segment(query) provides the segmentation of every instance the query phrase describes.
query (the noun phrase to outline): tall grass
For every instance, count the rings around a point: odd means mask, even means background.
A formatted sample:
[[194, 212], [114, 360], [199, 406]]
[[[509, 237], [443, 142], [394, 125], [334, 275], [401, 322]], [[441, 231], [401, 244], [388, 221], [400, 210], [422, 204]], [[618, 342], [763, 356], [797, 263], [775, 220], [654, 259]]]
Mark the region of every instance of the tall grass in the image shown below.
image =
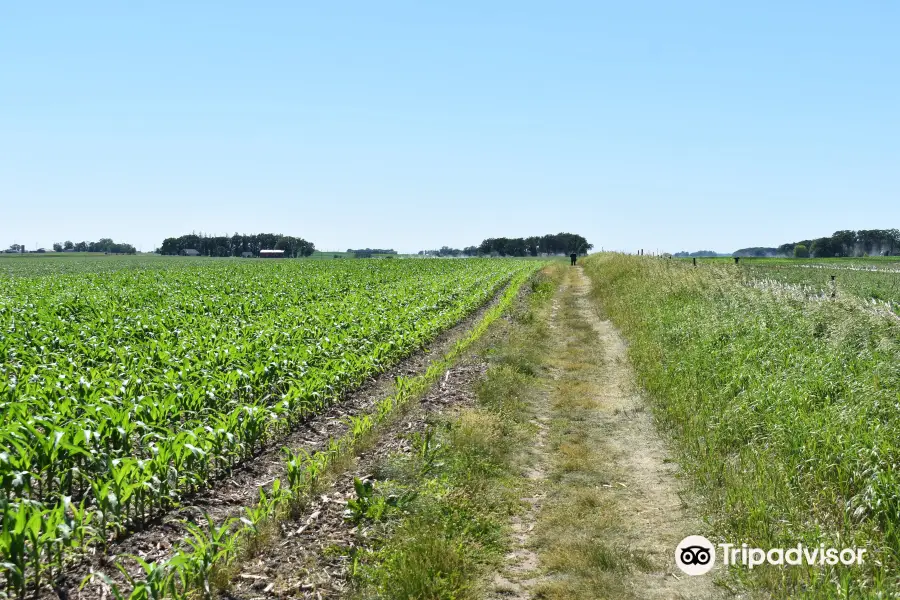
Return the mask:
[[900, 593], [900, 471], [900, 325], [895, 319], [870, 313], [857, 298], [799, 298], [795, 295], [744, 285], [739, 269], [725, 265], [696, 269], [685, 263], [616, 255], [599, 255], [586, 260], [585, 267], [601, 305], [630, 341], [629, 353], [643, 386], [649, 391], [658, 421], [674, 438], [684, 466], [698, 486], [714, 539], [769, 548], [808, 545], [865, 546], [871, 558], [861, 567], [772, 567], [732, 573], [749, 585], [792, 596], [837, 597]]

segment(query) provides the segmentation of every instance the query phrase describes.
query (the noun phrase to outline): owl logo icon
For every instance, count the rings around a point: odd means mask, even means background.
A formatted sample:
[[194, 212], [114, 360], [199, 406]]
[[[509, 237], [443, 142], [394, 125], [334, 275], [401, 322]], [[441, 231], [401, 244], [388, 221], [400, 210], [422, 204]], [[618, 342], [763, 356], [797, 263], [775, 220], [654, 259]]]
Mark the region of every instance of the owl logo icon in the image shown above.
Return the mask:
[[675, 552], [675, 562], [679, 569], [686, 574], [693, 576], [706, 574], [712, 569], [715, 563], [715, 547], [706, 537], [693, 535], [685, 538], [677, 545]]

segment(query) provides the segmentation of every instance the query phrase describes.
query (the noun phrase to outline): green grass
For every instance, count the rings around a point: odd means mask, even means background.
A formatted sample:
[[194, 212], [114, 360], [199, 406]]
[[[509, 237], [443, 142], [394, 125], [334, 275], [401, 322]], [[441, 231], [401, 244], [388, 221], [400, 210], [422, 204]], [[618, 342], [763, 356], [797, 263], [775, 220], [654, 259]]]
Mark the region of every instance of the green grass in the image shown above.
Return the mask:
[[[735, 266], [731, 258], [698, 259], [698, 268], [732, 266], [747, 280], [770, 280], [802, 288], [808, 293], [829, 295], [835, 290], [840, 294], [851, 294], [867, 300], [873, 300], [900, 315], [900, 257], [869, 257], [857, 258], [795, 259], [769, 258], [742, 258], [739, 266]], [[680, 264], [691, 264], [691, 259], [672, 259]], [[832, 275], [836, 278], [832, 285]]]
[[748, 586], [786, 597], [873, 597], [900, 593], [900, 469], [900, 322], [871, 311], [864, 299], [850, 294], [830, 299], [747, 285], [752, 278], [730, 264], [693, 269], [688, 262], [600, 254], [587, 260], [586, 266], [601, 304], [630, 341], [629, 353], [643, 386], [650, 392], [658, 420], [676, 442], [683, 465], [700, 491], [712, 538], [767, 548], [807, 545], [866, 546], [870, 560], [862, 567], [771, 567], [731, 573]]
[[[874, 300], [884, 304], [896, 313], [900, 315], [900, 263], [890, 263], [886, 266], [882, 265], [837, 263], [804, 263], [794, 264], [774, 263], [748, 264], [746, 271], [747, 276], [756, 279], [770, 279], [781, 283], [808, 288], [812, 292], [829, 295], [833, 292], [857, 296], [865, 300]], [[832, 284], [831, 276], [836, 277]]]
[[[413, 498], [402, 510], [388, 511], [380, 523], [368, 522], [376, 533], [361, 541], [362, 549], [352, 554], [357, 563], [354, 578], [358, 598], [467, 600], [484, 597], [484, 575], [500, 565], [509, 545], [507, 530], [510, 515], [519, 509], [521, 450], [533, 432], [528, 424], [527, 395], [538, 393], [534, 388], [542, 338], [542, 321], [533, 318], [532, 312], [548, 302], [554, 284], [543, 278], [533, 283], [528, 307], [514, 311], [512, 320], [497, 324], [506, 333], [489, 336], [495, 342], [500, 336], [505, 340], [491, 347], [491, 365], [485, 378], [477, 385], [477, 405], [436, 422], [426, 434], [414, 434], [411, 440], [415, 452], [390, 455], [376, 470], [375, 493], [383, 497], [403, 496]], [[480, 351], [487, 351], [489, 341], [484, 341]]]

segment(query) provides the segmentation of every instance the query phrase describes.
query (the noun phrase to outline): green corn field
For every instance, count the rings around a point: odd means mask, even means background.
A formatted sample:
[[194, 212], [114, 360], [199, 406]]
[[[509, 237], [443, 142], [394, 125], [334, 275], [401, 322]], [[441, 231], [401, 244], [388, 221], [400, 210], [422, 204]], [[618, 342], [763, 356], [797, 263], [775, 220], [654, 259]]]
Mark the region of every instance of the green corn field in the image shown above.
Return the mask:
[[[0, 266], [0, 498], [3, 524], [0, 536], [0, 586], [7, 597], [21, 598], [47, 584], [88, 552], [104, 551], [107, 545], [182, 504], [191, 495], [204, 490], [314, 414], [429, 341], [494, 296], [508, 282], [534, 271], [539, 263], [513, 260], [428, 261], [424, 260], [243, 263], [231, 260], [207, 261], [199, 265], [164, 259], [63, 260], [59, 261], [3, 261]], [[143, 562], [147, 572], [134, 594], [175, 593], [171, 576]], [[316, 462], [289, 456], [291, 484], [314, 475]], [[351, 434], [360, 435], [373, 425], [367, 416], [352, 422]], [[216, 530], [214, 547], [221, 551], [227, 523]], [[191, 530], [197, 548], [208, 532]], [[195, 563], [208, 548], [189, 553]], [[198, 577], [211, 567], [207, 556]]]

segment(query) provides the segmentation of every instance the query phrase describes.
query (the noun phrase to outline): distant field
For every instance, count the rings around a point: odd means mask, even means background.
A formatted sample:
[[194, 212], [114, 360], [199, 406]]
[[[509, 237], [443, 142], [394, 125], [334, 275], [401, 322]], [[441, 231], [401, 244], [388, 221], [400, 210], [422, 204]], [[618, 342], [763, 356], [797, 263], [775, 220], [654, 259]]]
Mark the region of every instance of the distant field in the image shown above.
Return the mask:
[[[62, 253], [49, 252], [37, 254], [0, 254], [0, 273], [20, 273], [34, 274], [45, 269], [56, 270], [82, 270], [86, 268], [90, 270], [105, 269], [104, 265], [112, 265], [112, 269], [142, 268], [151, 264], [161, 265], [194, 264], [198, 262], [248, 260], [237, 257], [199, 257], [165, 256], [149, 253], [130, 255], [108, 255], [104, 253]], [[354, 259], [354, 255], [343, 252], [317, 252], [305, 259], [266, 259], [266, 260], [283, 261], [341, 259]], [[389, 255], [373, 255], [373, 258], [383, 258]], [[401, 258], [407, 255], [390, 255], [396, 258]]]
[[[896, 256], [885, 257], [881, 256], [874, 257], [840, 258], [813, 258], [807, 259], [785, 258], [771, 258], [741, 257], [739, 263], [743, 264], [795, 266], [800, 265], [822, 265], [855, 266], [878, 268], [889, 266], [900, 268], [900, 257]], [[735, 258], [729, 256], [725, 257], [699, 257], [695, 260], [699, 263], [733, 263]], [[684, 262], [691, 262], [693, 258], [684, 258], [680, 257], [672, 259]]]
[[[738, 268], [749, 279], [759, 282], [771, 281], [794, 287], [796, 291], [812, 295], [849, 294], [878, 303], [883, 303], [896, 313], [900, 315], [900, 257], [868, 257], [858, 258], [796, 259], [776, 258], [741, 258]], [[713, 265], [726, 266], [733, 263], [733, 257], [697, 259], [698, 267]], [[672, 259], [689, 263], [691, 259]]]

